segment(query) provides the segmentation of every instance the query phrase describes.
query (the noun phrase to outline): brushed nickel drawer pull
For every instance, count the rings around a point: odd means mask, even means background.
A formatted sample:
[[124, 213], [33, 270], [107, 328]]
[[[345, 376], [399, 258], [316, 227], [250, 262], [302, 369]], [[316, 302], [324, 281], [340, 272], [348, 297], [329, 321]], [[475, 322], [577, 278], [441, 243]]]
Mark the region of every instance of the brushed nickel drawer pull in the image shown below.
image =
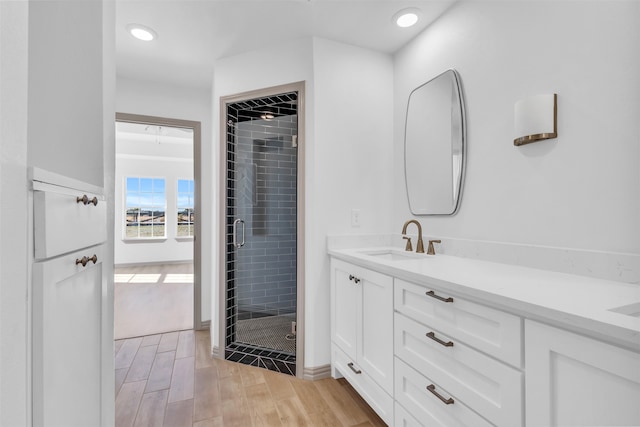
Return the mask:
[[429, 338], [446, 347], [451, 347], [455, 344], [451, 341], [446, 342], [436, 337], [434, 332], [430, 332], [425, 335]]
[[360, 282], [360, 279], [355, 276], [351, 275], [349, 275], [349, 280], [351, 280], [355, 281], [356, 284]]
[[435, 390], [435, 386], [436, 385], [432, 384], [426, 387], [428, 391], [429, 391], [444, 403], [448, 405], [450, 404], [454, 404], [454, 399], [450, 397], [451, 398], [446, 399]]
[[97, 207], [98, 201], [97, 197], [94, 197], [91, 199], [90, 200], [86, 194], [81, 197], [76, 197], [76, 203], [83, 203], [85, 206], [89, 204], [92, 204]]
[[95, 253], [92, 257], [88, 257], [84, 256], [80, 259], [76, 259], [75, 265], [81, 264], [84, 268], [90, 260], [94, 264], [96, 264], [98, 259], [96, 254]]
[[354, 365], [351, 361], [347, 366], [356, 374], [360, 374], [363, 372], [360, 370], [358, 370], [354, 368]]
[[439, 300], [447, 303], [451, 303], [454, 301], [452, 297], [449, 297], [445, 298], [438, 295], [436, 295], [434, 291], [428, 291], [427, 290], [426, 295]]

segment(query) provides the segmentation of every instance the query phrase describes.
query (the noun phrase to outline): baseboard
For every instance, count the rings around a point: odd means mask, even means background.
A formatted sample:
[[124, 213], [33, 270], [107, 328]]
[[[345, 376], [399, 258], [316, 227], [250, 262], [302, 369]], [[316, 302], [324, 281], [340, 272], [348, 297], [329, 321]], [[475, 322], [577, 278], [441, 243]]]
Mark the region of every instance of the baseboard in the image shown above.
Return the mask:
[[178, 260], [176, 261], [166, 261], [148, 262], [128, 263], [124, 263], [114, 264], [114, 268], [134, 267], [152, 265], [174, 265], [191, 264], [194, 262], [190, 260]]
[[196, 330], [209, 330], [210, 328], [210, 320], [205, 320], [207, 321], [202, 321], [200, 324], [200, 328]]
[[212, 358], [217, 359], [221, 358], [220, 347], [216, 346], [215, 345], [212, 349], [211, 354]]
[[310, 367], [312, 368], [305, 367], [303, 370], [303, 379], [313, 381], [331, 377], [331, 366], [328, 364], [316, 367]]

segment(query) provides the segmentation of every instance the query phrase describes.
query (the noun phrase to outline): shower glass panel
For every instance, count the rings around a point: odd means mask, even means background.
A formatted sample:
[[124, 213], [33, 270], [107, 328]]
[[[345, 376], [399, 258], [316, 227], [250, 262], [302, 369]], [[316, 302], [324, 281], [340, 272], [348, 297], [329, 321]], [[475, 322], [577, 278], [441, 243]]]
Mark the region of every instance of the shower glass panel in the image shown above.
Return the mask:
[[227, 104], [226, 117], [227, 121], [226, 234], [226, 359], [285, 373], [295, 375], [296, 340], [297, 228], [297, 92], [293, 92]]

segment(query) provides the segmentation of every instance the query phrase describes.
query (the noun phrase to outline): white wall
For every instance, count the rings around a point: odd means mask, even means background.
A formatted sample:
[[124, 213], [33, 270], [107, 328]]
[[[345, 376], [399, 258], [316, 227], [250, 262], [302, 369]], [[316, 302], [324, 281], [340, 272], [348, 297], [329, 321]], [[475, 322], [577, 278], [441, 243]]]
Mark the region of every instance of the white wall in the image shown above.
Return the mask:
[[201, 218], [206, 219], [201, 222], [202, 239], [201, 288], [201, 305], [202, 321], [207, 321], [211, 312], [211, 286], [217, 279], [212, 272], [212, 266], [214, 258], [212, 252], [213, 245], [212, 234], [215, 227], [217, 212], [212, 210], [214, 197], [212, 180], [217, 171], [217, 163], [208, 163], [212, 157], [211, 110], [211, 91], [206, 88], [186, 88], [118, 77], [116, 84], [116, 111], [122, 113], [146, 115], [195, 121], [201, 122], [201, 132], [202, 136], [201, 145]]
[[[410, 217], [403, 180], [403, 131], [406, 103], [410, 90], [448, 68], [455, 68], [460, 72], [466, 98], [468, 149], [466, 181], [459, 213], [452, 217], [419, 217], [427, 234], [432, 236], [640, 254], [640, 120], [640, 52], [638, 48], [640, 3], [619, 1], [603, 2], [524, 2], [463, 2], [457, 4], [395, 56], [395, 143], [393, 217], [394, 231], [399, 232], [403, 222]], [[516, 101], [532, 95], [554, 92], [558, 94], [558, 138], [521, 147], [513, 147], [513, 108]]]
[[[391, 198], [391, 190], [392, 120], [392, 62], [389, 56], [359, 48], [316, 38], [298, 40], [271, 48], [223, 59], [216, 64], [214, 83], [214, 120], [219, 115], [219, 97], [302, 80], [306, 80], [305, 191], [306, 250], [305, 275], [305, 367], [317, 367], [330, 363], [329, 287], [329, 267], [326, 249], [326, 235], [337, 233], [368, 233], [386, 231], [390, 220], [390, 207], [379, 202]], [[362, 222], [359, 228], [351, 228], [351, 208], [360, 209]], [[218, 139], [218, 126], [214, 121], [214, 135]], [[217, 329], [215, 329], [214, 345], [218, 344]]]
[[[118, 156], [116, 162], [115, 213], [123, 213], [120, 217], [116, 214], [114, 231], [115, 241], [115, 265], [163, 262], [185, 262], [193, 260], [193, 239], [176, 239], [177, 209], [176, 205], [177, 195], [177, 179], [193, 179], [193, 163], [191, 159], [132, 158]], [[124, 222], [126, 177], [142, 177], [165, 178], [166, 211], [165, 215], [166, 239], [156, 240], [124, 240]]]
[[26, 425], [29, 416], [27, 405], [28, 381], [27, 375], [28, 363], [28, 338], [27, 325], [29, 312], [26, 297], [28, 290], [28, 246], [29, 236], [27, 214], [28, 210], [27, 193], [27, 101], [28, 87], [27, 82], [28, 60], [28, 4], [24, 2], [0, 2], [0, 255], [0, 425]]
[[[330, 363], [330, 318], [329, 291], [330, 277], [326, 241], [328, 235], [390, 233], [391, 207], [387, 201], [391, 200], [393, 140], [392, 122], [393, 112], [393, 64], [390, 56], [364, 49], [323, 39], [314, 39], [315, 145], [310, 159], [313, 163], [312, 174], [307, 173], [307, 184], [313, 190], [308, 194], [307, 209], [307, 232], [306, 291], [307, 312], [305, 362], [309, 368]], [[351, 209], [359, 209], [361, 226], [351, 227]]]

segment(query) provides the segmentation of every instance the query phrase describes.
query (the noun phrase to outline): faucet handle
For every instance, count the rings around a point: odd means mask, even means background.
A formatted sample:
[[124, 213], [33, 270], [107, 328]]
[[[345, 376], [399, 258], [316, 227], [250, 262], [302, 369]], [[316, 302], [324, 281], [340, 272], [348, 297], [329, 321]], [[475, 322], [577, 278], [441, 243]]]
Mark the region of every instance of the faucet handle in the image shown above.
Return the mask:
[[428, 248], [427, 253], [429, 255], [435, 255], [435, 251], [433, 243], [441, 243], [441, 240], [437, 239], [435, 240], [429, 240]]
[[405, 246], [405, 251], [413, 251], [411, 240], [411, 237], [407, 236], [403, 236], [402, 238], [407, 240], [406, 247]]

